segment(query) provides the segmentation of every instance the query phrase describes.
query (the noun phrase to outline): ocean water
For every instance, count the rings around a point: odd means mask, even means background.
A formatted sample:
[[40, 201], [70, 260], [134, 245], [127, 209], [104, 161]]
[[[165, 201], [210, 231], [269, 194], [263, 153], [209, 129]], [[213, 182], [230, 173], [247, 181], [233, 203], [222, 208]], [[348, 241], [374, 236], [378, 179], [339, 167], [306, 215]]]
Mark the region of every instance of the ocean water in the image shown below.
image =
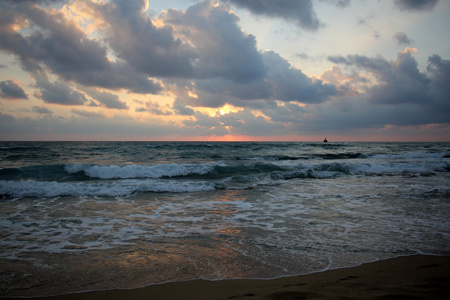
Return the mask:
[[195, 279], [274, 278], [316, 272], [327, 269], [345, 267], [397, 256], [416, 254], [450, 255], [450, 143], [363, 143], [249, 142], [245, 143], [159, 142], [0, 142], [0, 294], [29, 296], [118, 288], [130, 288], [160, 283]]

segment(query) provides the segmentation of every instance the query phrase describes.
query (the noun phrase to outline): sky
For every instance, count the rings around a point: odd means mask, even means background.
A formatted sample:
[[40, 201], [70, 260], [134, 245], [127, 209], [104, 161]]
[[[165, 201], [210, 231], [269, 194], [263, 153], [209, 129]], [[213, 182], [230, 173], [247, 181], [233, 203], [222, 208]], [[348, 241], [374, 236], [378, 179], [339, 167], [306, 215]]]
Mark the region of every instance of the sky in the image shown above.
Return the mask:
[[450, 40], [447, 33], [450, 28], [450, 1], [436, 0], [209, 0], [202, 1], [190, 0], [1, 0], [0, 5], [0, 140], [138, 141], [322, 141], [325, 137], [330, 141], [450, 141]]

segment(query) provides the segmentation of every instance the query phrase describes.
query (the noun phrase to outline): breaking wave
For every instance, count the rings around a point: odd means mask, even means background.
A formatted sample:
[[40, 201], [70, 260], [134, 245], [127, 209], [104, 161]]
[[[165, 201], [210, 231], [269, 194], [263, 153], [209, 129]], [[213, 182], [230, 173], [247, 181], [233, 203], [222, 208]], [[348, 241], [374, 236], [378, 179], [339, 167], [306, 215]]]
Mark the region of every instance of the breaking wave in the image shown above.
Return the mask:
[[449, 165], [442, 160], [377, 163], [364, 160], [356, 162], [339, 162], [312, 160], [299, 162], [285, 162], [245, 161], [240, 163], [228, 164], [222, 162], [218, 163], [186, 164], [132, 165], [107, 165], [71, 164], [2, 169], [0, 173], [0, 179], [10, 179], [0, 181], [0, 195], [8, 197], [46, 197], [69, 196], [126, 196], [141, 192], [160, 193], [164, 192], [179, 193], [206, 191], [217, 189], [238, 189], [252, 188], [258, 185], [279, 184], [285, 180], [309, 178], [314, 179], [332, 178], [338, 176], [387, 176], [392, 175], [429, 176], [437, 172], [449, 172]]

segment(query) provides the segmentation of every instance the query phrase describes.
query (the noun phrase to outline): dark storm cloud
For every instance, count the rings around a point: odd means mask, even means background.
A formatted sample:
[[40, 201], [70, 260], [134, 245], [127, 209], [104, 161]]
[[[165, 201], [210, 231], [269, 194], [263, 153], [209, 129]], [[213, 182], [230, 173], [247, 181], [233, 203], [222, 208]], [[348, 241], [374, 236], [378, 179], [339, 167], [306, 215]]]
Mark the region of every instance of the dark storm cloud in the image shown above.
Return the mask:
[[[445, 124], [450, 122], [450, 103], [448, 95], [450, 94], [450, 61], [435, 55], [428, 58], [427, 72], [420, 72], [417, 62], [413, 57], [414, 49], [408, 48], [404, 51], [399, 52], [396, 61], [387, 60], [380, 56], [374, 57], [369, 57], [357, 55], [330, 57], [329, 60], [340, 64], [344, 64], [353, 71], [369, 73], [377, 80], [376, 84], [365, 85], [368, 77], [352, 76], [355, 81], [362, 79], [361, 83], [366, 86], [364, 93], [356, 93], [334, 99], [317, 105], [297, 108], [285, 105], [274, 110], [265, 109], [262, 111], [274, 121], [282, 121], [291, 122], [298, 131], [315, 132], [332, 132], [338, 134], [343, 131], [351, 133], [363, 129], [375, 130], [384, 129], [388, 126], [397, 126], [397, 128], [412, 126], [421, 126], [431, 124]], [[278, 111], [283, 111], [285, 115], [279, 115]], [[288, 118], [295, 115], [299, 118]]]
[[22, 88], [12, 80], [8, 80], [4, 81], [0, 81], [0, 88], [1, 94], [0, 92], [0, 97], [8, 99], [28, 99], [28, 96]]
[[37, 86], [40, 90], [39, 92], [34, 95], [40, 98], [46, 102], [49, 103], [64, 105], [84, 105], [88, 101], [84, 94], [74, 90], [67, 84], [59, 81], [52, 83], [45, 79], [38, 79]]
[[16, 10], [25, 15], [28, 20], [40, 28], [42, 30], [33, 32], [28, 38], [21, 36], [21, 40], [29, 49], [18, 48], [19, 52], [23, 57], [29, 55], [36, 60], [43, 62], [56, 73], [68, 77], [75, 73], [92, 72], [99, 70], [106, 70], [108, 66], [106, 55], [106, 49], [99, 44], [98, 41], [87, 38], [85, 34], [64, 18], [64, 16], [58, 14], [51, 16], [44, 10], [34, 5], [24, 5]]
[[275, 122], [286, 123], [288, 122], [293, 123], [297, 123], [301, 120], [304, 119], [308, 112], [305, 108], [293, 103], [284, 103], [284, 105], [278, 105], [276, 104], [268, 106], [263, 109], [265, 115], [270, 117], [271, 121]]
[[177, 34], [182, 35], [194, 45], [199, 55], [199, 59], [196, 63], [198, 77], [190, 88], [198, 97], [193, 97], [187, 94], [181, 95], [173, 107], [184, 114], [193, 114], [180, 109], [188, 105], [192, 106], [219, 107], [227, 103], [243, 107], [247, 107], [252, 105], [249, 100], [270, 100], [293, 101], [305, 103], [317, 103], [325, 101], [330, 97], [340, 94], [337, 87], [330, 84], [325, 84], [319, 80], [314, 80], [305, 75], [302, 71], [292, 66], [275, 52], [269, 51], [262, 53], [257, 50], [254, 36], [246, 34], [242, 31], [238, 24], [239, 19], [223, 5], [215, 6], [212, 2], [204, 1], [193, 6], [184, 12], [170, 9], [163, 17], [164, 21], [174, 26]]
[[412, 43], [412, 42], [406, 34], [401, 32], [398, 32], [394, 34], [393, 39], [398, 45], [408, 45]]
[[375, 58], [371, 58], [361, 55], [348, 55], [347, 57], [339, 56], [329, 56], [328, 59], [330, 61], [337, 64], [354, 65], [358, 66], [358, 67], [382, 73], [383, 71], [388, 70], [392, 65], [386, 60], [383, 57], [379, 56]]
[[[106, 22], [100, 27], [106, 35], [104, 42], [89, 37], [61, 14], [48, 12], [29, 2], [0, 12], [4, 18], [0, 18], [0, 49], [18, 56], [24, 69], [37, 78], [49, 70], [61, 79], [53, 85], [47, 82], [41, 87], [44, 100], [54, 103], [88, 105], [83, 95], [65, 91], [69, 98], [64, 100], [54, 96], [56, 87], [61, 87], [64, 81], [71, 81], [87, 87], [100, 87], [114, 90], [125, 89], [137, 93], [159, 93], [162, 89], [161, 84], [148, 76], [161, 76], [166, 81], [168, 77], [193, 79], [198, 87], [199, 99], [182, 97], [183, 105], [173, 105], [184, 115], [192, 113], [186, 105], [216, 107], [228, 102], [246, 106], [242, 101], [260, 99], [318, 103], [337, 93], [336, 87], [309, 78], [299, 70], [292, 67], [276, 54], [262, 54], [257, 48], [255, 37], [242, 31], [238, 24], [239, 18], [225, 6], [207, 0], [196, 4], [185, 11], [170, 10], [161, 17], [168, 26], [156, 27], [145, 13], [145, 1], [134, 0], [130, 1], [114, 1], [101, 4], [89, 3], [90, 7]], [[25, 18], [32, 25], [27, 35], [14, 31], [15, 24], [24, 24]], [[105, 107], [125, 109], [126, 105], [114, 98], [102, 103]], [[108, 58], [106, 45], [110, 46], [120, 60], [112, 61]], [[184, 42], [173, 35], [183, 38]]]
[[130, 64], [136, 69], [150, 76], [175, 77], [187, 77], [192, 76], [193, 70], [192, 61], [197, 58], [197, 55], [191, 46], [174, 37], [172, 28], [168, 26], [160, 27], [156, 27], [145, 13], [145, 1], [138, 0], [126, 1], [114, 0], [97, 8], [109, 25], [107, 32], [109, 45], [116, 51], [118, 57]]
[[441, 106], [444, 113], [447, 113], [450, 117], [450, 60], [443, 59], [438, 55], [433, 55], [428, 58], [428, 63], [427, 70], [430, 75], [431, 81], [431, 94]]
[[[316, 30], [320, 27], [320, 23], [317, 17], [311, 0], [305, 0], [301, 1], [295, 0], [279, 0], [275, 1], [269, 0], [229, 0], [229, 2], [237, 6], [248, 9], [250, 11], [255, 14], [262, 15], [274, 18], [281, 18], [287, 21], [292, 21], [296, 23], [301, 27], [308, 30]], [[345, 4], [346, 1], [339, 1], [339, 3]]]
[[402, 10], [417, 11], [429, 11], [433, 9], [436, 4], [437, 4], [438, 0], [395, 0], [395, 5]]
[[176, 10], [169, 10], [163, 17], [166, 22], [172, 24], [178, 31], [176, 32], [182, 35], [194, 45], [198, 55], [198, 59], [195, 63], [196, 67], [196, 77], [201, 78], [223, 78], [238, 82], [248, 83], [254, 80], [261, 78], [265, 72], [261, 56], [256, 47], [256, 41], [253, 35], [245, 34], [238, 25], [239, 18], [223, 7], [215, 7], [212, 2], [204, 1], [190, 7], [184, 12]]
[[86, 92], [103, 106], [107, 108], [117, 109], [121, 110], [125, 110], [129, 108], [125, 102], [121, 101], [117, 95], [111, 93], [105, 92], [101, 92], [94, 89], [87, 89]]
[[268, 79], [272, 86], [272, 99], [286, 101], [295, 101], [305, 103], [319, 103], [328, 99], [328, 97], [340, 94], [335, 85], [325, 84], [319, 80], [313, 80], [307, 76], [300, 70], [293, 67], [284, 59], [276, 53], [271, 51], [266, 51], [263, 56], [268, 72]]
[[[374, 105], [388, 105], [392, 108], [382, 114], [388, 116], [394, 112], [398, 114], [397, 121], [400, 124], [415, 123], [419, 124], [447, 122], [450, 122], [450, 102], [448, 97], [450, 90], [450, 61], [442, 59], [439, 55], [434, 55], [429, 58], [429, 64], [427, 68], [427, 73], [420, 72], [418, 68], [418, 63], [412, 55], [414, 49], [407, 48], [406, 50], [399, 53], [396, 61], [388, 61], [381, 57], [371, 58], [356, 55], [344, 57], [330, 57], [329, 59], [336, 63], [342, 63], [353, 66], [371, 73], [377, 79], [378, 83], [368, 88], [366, 94], [361, 96], [365, 98], [370, 103]], [[390, 124], [395, 123], [395, 120], [391, 120]]]
[[[223, 105], [227, 102], [234, 104], [236, 104], [242, 100], [268, 99], [272, 98], [273, 93], [272, 86], [265, 77], [260, 80], [254, 81], [250, 83], [242, 83], [220, 79], [211, 79], [198, 81], [196, 86], [197, 90], [198, 99], [192, 101], [197, 105], [202, 105], [210, 107], [219, 107]], [[246, 106], [242, 101], [241, 105]]]
[[450, 60], [443, 59], [438, 55], [434, 54], [428, 58], [429, 65], [427, 66], [427, 70], [431, 75], [435, 84], [440, 87], [446, 87], [450, 90]]
[[[15, 7], [8, 7], [0, 12], [0, 49], [7, 52], [18, 56], [24, 69], [33, 74], [44, 72], [43, 65], [63, 79], [73, 81], [86, 86], [94, 86], [115, 89], [128, 89], [137, 93], [157, 93], [161, 90], [161, 86], [153, 80], [149, 79], [147, 75], [135, 71], [122, 62], [112, 62], [108, 59], [105, 48], [98, 40], [90, 39], [72, 23], [65, 19], [64, 15], [58, 14], [53, 15], [32, 3], [25, 2]], [[25, 19], [33, 25], [30, 29], [30, 34], [24, 35], [14, 30], [14, 24], [23, 24]]]
[[260, 55], [263, 59], [266, 75], [262, 78], [249, 83], [240, 83], [218, 79], [200, 80], [196, 83], [198, 99], [186, 100], [196, 106], [219, 107], [227, 103], [243, 107], [248, 107], [252, 106], [252, 101], [246, 100], [278, 100], [287, 102], [292, 101], [303, 103], [320, 103], [325, 101], [332, 96], [336, 96], [341, 94], [340, 90], [334, 85], [324, 83], [320, 80], [314, 80], [305, 75], [302, 71], [292, 66], [284, 59], [276, 53], [271, 51], [267, 51]]

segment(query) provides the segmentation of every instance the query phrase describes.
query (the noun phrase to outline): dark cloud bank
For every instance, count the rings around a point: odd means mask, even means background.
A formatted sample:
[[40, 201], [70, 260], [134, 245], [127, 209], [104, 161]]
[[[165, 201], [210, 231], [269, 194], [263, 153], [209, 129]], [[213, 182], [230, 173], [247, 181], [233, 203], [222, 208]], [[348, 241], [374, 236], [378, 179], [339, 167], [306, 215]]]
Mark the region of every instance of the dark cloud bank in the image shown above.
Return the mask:
[[25, 92], [18, 84], [11, 80], [7, 80], [5, 81], [1, 81], [0, 84], [0, 97], [8, 99], [28, 99], [28, 95]]

